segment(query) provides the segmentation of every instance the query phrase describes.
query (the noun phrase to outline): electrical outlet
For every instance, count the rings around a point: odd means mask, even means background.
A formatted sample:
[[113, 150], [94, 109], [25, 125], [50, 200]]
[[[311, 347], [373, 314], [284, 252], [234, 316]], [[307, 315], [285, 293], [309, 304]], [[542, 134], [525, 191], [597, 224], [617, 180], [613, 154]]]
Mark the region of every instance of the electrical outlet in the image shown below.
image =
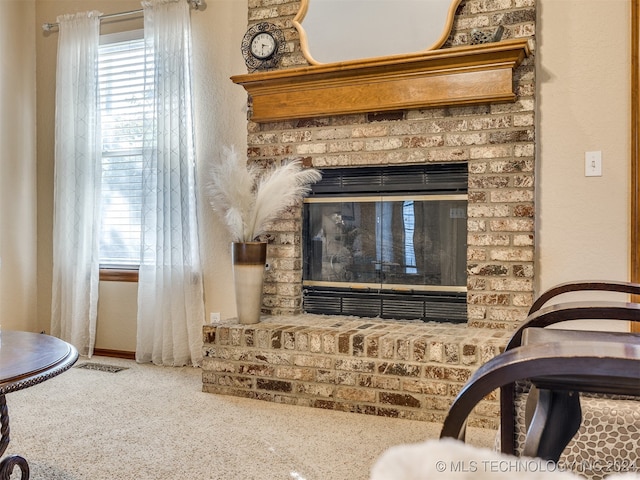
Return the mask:
[[221, 319], [221, 317], [220, 312], [211, 312], [210, 315], [210, 323], [213, 324], [220, 323]]

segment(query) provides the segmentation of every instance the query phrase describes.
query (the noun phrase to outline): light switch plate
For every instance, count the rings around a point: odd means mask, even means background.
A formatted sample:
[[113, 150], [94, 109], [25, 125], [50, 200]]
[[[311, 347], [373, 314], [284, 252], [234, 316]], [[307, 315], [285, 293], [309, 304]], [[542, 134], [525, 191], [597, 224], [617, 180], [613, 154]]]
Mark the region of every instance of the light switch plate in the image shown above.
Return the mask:
[[602, 176], [602, 151], [589, 151], [585, 153], [585, 176]]

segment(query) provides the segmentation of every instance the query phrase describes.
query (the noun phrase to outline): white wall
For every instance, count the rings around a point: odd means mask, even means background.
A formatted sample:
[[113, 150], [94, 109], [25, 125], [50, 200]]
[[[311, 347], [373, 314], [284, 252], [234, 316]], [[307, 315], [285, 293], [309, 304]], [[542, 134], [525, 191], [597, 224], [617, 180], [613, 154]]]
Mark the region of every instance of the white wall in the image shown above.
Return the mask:
[[35, 121], [36, 116], [35, 89], [35, 63], [34, 22], [35, 0], [0, 0], [0, 130], [0, 325], [6, 329], [36, 330], [36, 154]]
[[125, 282], [100, 282], [98, 308], [96, 327], [96, 348], [129, 352], [136, 352], [137, 324], [136, 320], [137, 308], [137, 283]]
[[[630, 165], [630, 0], [538, 0], [537, 49], [538, 126], [537, 131], [537, 201], [538, 223], [537, 248], [537, 286], [538, 292], [560, 282], [579, 279], [602, 279], [629, 280]], [[585, 151], [602, 151], [603, 173], [601, 177], [584, 177], [584, 155]]]
[[[240, 52], [241, 41], [247, 27], [248, 0], [207, 0], [208, 6], [204, 13], [192, 15], [194, 41], [194, 79], [197, 143], [196, 147], [199, 160], [199, 177], [201, 188], [205, 183], [208, 164], [216, 159], [224, 146], [235, 145], [239, 152], [245, 152], [247, 147], [247, 134], [246, 111], [247, 97], [244, 88], [231, 82], [229, 77], [247, 71]], [[225, 226], [212, 211], [205, 197], [201, 193], [200, 237], [205, 276], [205, 310], [208, 320], [210, 312], [220, 312], [223, 319], [235, 316], [235, 301], [231, 270], [230, 241]]]

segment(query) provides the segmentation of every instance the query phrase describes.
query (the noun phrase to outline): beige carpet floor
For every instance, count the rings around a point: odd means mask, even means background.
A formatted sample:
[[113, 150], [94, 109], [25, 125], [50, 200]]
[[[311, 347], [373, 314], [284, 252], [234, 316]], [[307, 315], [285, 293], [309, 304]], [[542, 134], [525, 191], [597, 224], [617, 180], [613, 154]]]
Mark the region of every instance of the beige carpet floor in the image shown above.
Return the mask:
[[[184, 479], [197, 480], [222, 479], [367, 480], [372, 465], [383, 451], [393, 445], [418, 442], [439, 436], [439, 424], [321, 410], [204, 393], [201, 389], [201, 370], [194, 368], [165, 368], [112, 358], [95, 357], [90, 360], [81, 358], [74, 368], [46, 382], [6, 396], [10, 417], [11, 439], [6, 454], [20, 454], [29, 461], [32, 480], [163, 480]], [[491, 446], [496, 432], [471, 428], [468, 433], [468, 442], [478, 446]], [[128, 367], [117, 373], [76, 368], [87, 361]], [[11, 479], [20, 477], [17, 468]]]

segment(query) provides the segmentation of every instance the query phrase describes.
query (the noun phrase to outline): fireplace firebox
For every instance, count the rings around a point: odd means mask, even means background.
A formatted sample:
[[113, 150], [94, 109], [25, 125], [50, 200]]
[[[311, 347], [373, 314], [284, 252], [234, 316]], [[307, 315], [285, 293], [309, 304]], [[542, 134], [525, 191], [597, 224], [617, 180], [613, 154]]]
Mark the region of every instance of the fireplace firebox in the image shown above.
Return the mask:
[[313, 186], [312, 192], [305, 200], [303, 211], [303, 309], [309, 313], [344, 315], [461, 323], [467, 320], [466, 296], [467, 202], [468, 171], [466, 162], [401, 166], [324, 169], [322, 180]]

